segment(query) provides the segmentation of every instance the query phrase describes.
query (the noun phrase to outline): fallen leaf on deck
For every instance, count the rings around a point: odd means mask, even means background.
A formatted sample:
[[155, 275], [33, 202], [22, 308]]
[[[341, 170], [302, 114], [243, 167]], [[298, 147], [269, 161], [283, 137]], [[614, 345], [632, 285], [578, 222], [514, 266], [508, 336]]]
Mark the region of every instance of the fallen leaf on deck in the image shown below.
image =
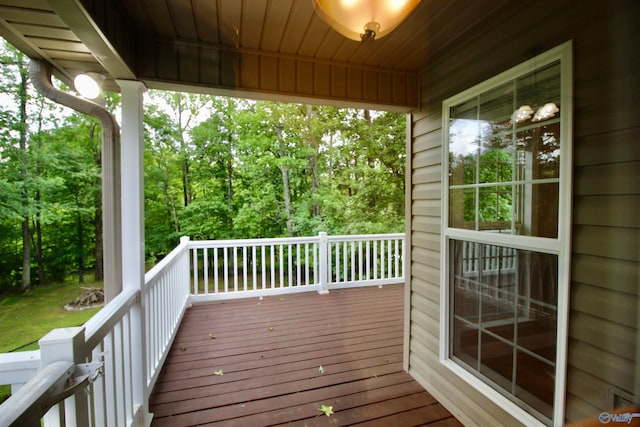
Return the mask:
[[269, 327], [267, 330], [270, 332], [274, 331], [274, 328], [273, 327]]
[[220, 376], [224, 375], [224, 374], [223, 370], [218, 370], [214, 372], [215, 375]]
[[317, 410], [329, 417], [330, 415], [334, 414], [333, 410], [333, 406], [331, 406], [321, 405]]
[[184, 352], [185, 351], [188, 349], [186, 347], [183, 347], [179, 349]]
[[209, 333], [209, 337], [212, 339], [215, 339], [216, 338], [215, 334], [211, 333]]

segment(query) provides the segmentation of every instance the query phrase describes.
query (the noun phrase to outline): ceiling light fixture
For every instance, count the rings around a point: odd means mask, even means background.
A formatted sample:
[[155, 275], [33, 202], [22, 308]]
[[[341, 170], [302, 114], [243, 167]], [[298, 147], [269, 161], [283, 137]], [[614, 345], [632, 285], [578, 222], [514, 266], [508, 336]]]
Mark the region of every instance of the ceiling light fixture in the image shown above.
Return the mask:
[[555, 115], [559, 110], [558, 106], [554, 103], [547, 103], [538, 109], [533, 117], [532, 122], [536, 122], [546, 120], [555, 116]]
[[320, 17], [337, 31], [351, 40], [367, 42], [384, 37], [399, 25], [417, 6], [420, 0], [313, 0], [314, 6]]
[[531, 118], [533, 113], [533, 109], [528, 105], [522, 105], [515, 111], [514, 112], [511, 117], [512, 122], [517, 123], [519, 123], [527, 120]]
[[99, 97], [101, 92], [101, 84], [105, 77], [100, 74], [91, 72], [77, 75], [74, 79], [74, 86], [78, 93], [85, 98], [90, 99], [95, 99]]

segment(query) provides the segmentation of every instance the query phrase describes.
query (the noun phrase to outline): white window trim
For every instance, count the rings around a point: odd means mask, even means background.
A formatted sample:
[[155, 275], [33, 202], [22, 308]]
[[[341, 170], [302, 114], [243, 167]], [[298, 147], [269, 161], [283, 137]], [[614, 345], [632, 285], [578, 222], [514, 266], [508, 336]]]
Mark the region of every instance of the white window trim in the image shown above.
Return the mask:
[[[440, 362], [451, 371], [524, 424], [535, 426], [545, 426], [542, 422], [485, 382], [462, 367], [450, 358], [449, 340], [450, 336], [449, 319], [449, 279], [448, 275], [449, 239], [454, 238], [466, 239], [471, 238], [475, 241], [548, 253], [558, 255], [558, 279], [556, 367], [553, 413], [553, 426], [564, 426], [565, 412], [566, 374], [568, 338], [569, 300], [571, 247], [571, 230], [573, 146], [573, 42], [569, 41], [558, 46], [450, 98], [443, 102], [442, 193], [442, 216], [440, 299], [440, 345], [439, 352]], [[560, 152], [560, 179], [558, 217], [558, 235], [556, 239], [495, 234], [448, 228], [449, 191], [448, 168], [449, 113], [450, 107], [517, 77], [526, 74], [560, 59], [561, 81], [561, 100], [562, 110], [560, 136], [562, 142]]]

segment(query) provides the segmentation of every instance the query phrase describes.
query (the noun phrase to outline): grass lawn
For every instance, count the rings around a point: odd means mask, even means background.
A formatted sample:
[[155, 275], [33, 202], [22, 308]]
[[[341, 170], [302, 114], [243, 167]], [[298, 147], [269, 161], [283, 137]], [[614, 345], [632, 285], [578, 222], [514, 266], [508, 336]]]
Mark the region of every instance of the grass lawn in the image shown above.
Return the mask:
[[[38, 348], [37, 341], [52, 329], [83, 325], [99, 308], [73, 312], [64, 310], [64, 305], [73, 301], [82, 294], [83, 288], [94, 287], [102, 287], [101, 283], [86, 283], [80, 284], [70, 281], [35, 288], [31, 292], [18, 296], [0, 297], [0, 352], [33, 350]], [[8, 397], [9, 387], [0, 386], [0, 403]]]

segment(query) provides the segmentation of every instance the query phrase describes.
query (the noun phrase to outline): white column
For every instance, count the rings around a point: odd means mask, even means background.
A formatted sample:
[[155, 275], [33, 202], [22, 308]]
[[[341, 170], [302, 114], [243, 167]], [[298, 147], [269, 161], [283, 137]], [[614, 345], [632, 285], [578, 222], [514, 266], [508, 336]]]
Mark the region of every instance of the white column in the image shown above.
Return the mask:
[[328, 285], [329, 278], [330, 276], [328, 270], [329, 266], [328, 251], [328, 241], [326, 232], [319, 232], [319, 283], [318, 294], [329, 294]]
[[147, 350], [145, 346], [147, 329], [145, 323], [144, 262], [144, 148], [143, 125], [143, 98], [146, 87], [142, 82], [136, 81], [116, 80], [121, 89], [122, 121], [121, 136], [122, 230], [123, 242], [122, 255], [123, 289], [134, 289], [140, 292], [137, 304], [132, 308], [131, 331], [131, 353], [133, 357], [131, 373], [132, 377], [135, 425], [150, 425], [151, 417], [148, 412], [147, 379]]
[[122, 96], [121, 156], [122, 210], [122, 229], [123, 243], [122, 254], [123, 276], [123, 288], [135, 288], [140, 290], [144, 275], [144, 161], [143, 116], [143, 96], [145, 89], [143, 82], [119, 80], [117, 82], [121, 88]]

